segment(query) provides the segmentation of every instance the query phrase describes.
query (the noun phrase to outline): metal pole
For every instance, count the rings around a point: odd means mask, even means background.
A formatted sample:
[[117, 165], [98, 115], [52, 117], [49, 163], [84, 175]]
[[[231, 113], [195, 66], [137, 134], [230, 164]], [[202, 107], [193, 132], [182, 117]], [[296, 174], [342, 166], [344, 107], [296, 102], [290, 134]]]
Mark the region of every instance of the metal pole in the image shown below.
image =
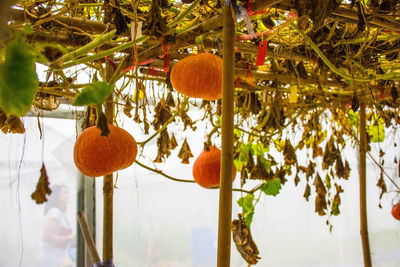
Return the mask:
[[225, 1], [224, 12], [223, 49], [223, 67], [222, 90], [222, 145], [221, 168], [221, 178], [219, 202], [218, 246], [218, 250], [217, 267], [230, 267], [231, 233], [232, 205], [232, 183], [233, 161], [233, 131], [234, 99], [234, 35], [235, 27], [232, 15], [230, 1], [226, 3]]

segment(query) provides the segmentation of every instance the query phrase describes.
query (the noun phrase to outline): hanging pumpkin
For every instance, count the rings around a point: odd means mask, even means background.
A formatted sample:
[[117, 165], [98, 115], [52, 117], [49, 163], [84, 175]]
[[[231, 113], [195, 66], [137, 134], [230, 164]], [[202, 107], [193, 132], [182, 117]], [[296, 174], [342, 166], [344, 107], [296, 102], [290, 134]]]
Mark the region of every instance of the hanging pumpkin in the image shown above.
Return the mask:
[[391, 212], [393, 217], [398, 220], [400, 220], [400, 202], [395, 205], [393, 205]]
[[199, 53], [201, 54], [192, 55], [179, 60], [172, 69], [170, 77], [171, 82], [176, 91], [190, 97], [201, 98], [205, 100], [216, 100], [221, 98], [222, 92], [222, 60], [219, 56], [209, 53]]
[[101, 130], [95, 126], [90, 127], [84, 130], [78, 137], [74, 146], [74, 160], [75, 164], [80, 171], [87, 176], [94, 177], [103, 176], [128, 167], [135, 161], [137, 154], [137, 144], [135, 140], [128, 132], [123, 129], [113, 125], [108, 125], [110, 132], [107, 137], [101, 136]]
[[[220, 174], [221, 154], [221, 150], [214, 146], [209, 146], [209, 150], [203, 150], [194, 163], [192, 171], [195, 182], [201, 186], [207, 188], [218, 187], [220, 184]], [[233, 165], [232, 182], [236, 176], [236, 169]]]

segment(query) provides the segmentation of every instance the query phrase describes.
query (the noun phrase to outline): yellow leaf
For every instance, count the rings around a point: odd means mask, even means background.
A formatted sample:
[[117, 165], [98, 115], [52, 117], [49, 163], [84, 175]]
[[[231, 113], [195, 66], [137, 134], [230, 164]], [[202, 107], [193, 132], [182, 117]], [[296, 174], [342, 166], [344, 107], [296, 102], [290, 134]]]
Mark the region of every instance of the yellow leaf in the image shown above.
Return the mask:
[[290, 88], [290, 92], [289, 103], [297, 103], [297, 86], [291, 86]]

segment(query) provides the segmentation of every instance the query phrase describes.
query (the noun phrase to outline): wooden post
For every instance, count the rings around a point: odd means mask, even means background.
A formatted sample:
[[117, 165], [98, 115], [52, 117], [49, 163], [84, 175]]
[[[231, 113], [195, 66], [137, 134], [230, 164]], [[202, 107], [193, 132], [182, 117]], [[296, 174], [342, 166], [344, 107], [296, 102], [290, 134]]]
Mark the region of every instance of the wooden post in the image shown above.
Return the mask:
[[360, 133], [359, 156], [359, 160], [360, 192], [360, 231], [363, 249], [364, 267], [371, 267], [371, 258], [369, 242], [368, 231], [367, 215], [366, 194], [366, 151], [367, 147], [366, 124], [365, 103], [361, 100], [359, 113], [360, 119]]
[[[112, 174], [104, 176], [103, 187], [103, 261], [113, 260], [113, 191], [114, 187], [113, 180], [113, 175]], [[112, 94], [108, 99], [105, 104], [105, 115], [109, 124], [112, 124], [113, 122], [114, 109], [112, 100], [113, 100]], [[113, 67], [107, 61], [106, 66], [105, 80], [108, 81], [110, 80], [113, 74]]]
[[219, 202], [218, 246], [218, 250], [217, 267], [230, 267], [231, 236], [232, 202], [232, 183], [233, 161], [233, 141], [234, 89], [234, 67], [235, 63], [234, 48], [234, 35], [235, 27], [231, 11], [230, 0], [224, 7], [224, 19], [223, 42], [223, 63], [222, 92], [222, 145], [221, 168], [221, 178]]
[[91, 259], [92, 264], [99, 262], [100, 262], [100, 257], [97, 251], [97, 249], [94, 240], [90, 231], [90, 227], [89, 226], [84, 212], [81, 210], [82, 211], [78, 211], [77, 216], [78, 214], [78, 220], [81, 230], [83, 236]]

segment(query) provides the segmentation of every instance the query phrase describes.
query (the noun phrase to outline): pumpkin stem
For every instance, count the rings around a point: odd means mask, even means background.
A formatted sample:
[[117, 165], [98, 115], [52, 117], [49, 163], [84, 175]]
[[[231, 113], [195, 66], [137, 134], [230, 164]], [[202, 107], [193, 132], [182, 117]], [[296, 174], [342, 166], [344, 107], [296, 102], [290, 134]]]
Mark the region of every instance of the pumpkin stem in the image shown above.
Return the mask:
[[107, 119], [105, 115], [102, 110], [102, 104], [97, 104], [96, 107], [96, 118], [97, 116], [96, 123], [96, 127], [100, 129], [101, 131], [101, 136], [107, 137], [109, 135], [110, 131], [108, 127]]

